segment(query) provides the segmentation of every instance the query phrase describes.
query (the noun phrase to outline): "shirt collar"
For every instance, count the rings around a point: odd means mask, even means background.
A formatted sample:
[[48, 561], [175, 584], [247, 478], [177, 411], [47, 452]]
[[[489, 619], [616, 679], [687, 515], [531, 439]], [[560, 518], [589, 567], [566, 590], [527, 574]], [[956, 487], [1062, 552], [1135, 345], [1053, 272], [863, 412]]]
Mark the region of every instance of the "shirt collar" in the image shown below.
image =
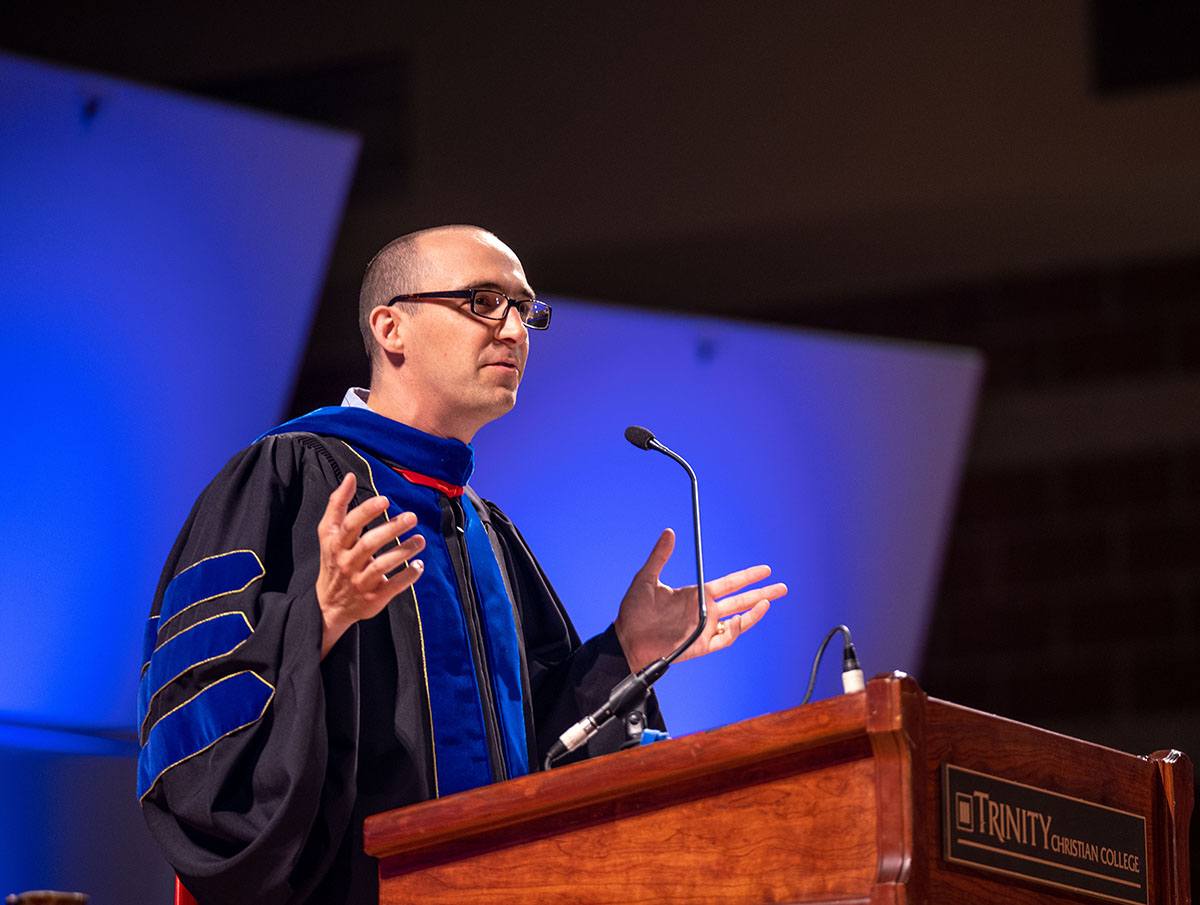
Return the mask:
[[359, 387], [349, 387], [342, 400], [341, 405], [345, 407], [362, 408], [368, 408], [369, 390]]

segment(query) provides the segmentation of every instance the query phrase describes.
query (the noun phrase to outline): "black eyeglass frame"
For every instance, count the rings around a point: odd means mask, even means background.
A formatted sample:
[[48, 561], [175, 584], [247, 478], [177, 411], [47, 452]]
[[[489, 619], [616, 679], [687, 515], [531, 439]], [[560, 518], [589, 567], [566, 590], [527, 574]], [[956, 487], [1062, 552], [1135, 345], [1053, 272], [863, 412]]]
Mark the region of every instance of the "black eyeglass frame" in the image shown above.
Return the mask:
[[[469, 299], [471, 311], [474, 315], [488, 320], [505, 321], [510, 309], [515, 307], [522, 322], [527, 328], [535, 330], [547, 330], [550, 324], [552, 309], [549, 304], [538, 299], [514, 299], [495, 289], [478, 288], [471, 289], [413, 293], [394, 296], [387, 302], [389, 306], [398, 302], [431, 299]], [[476, 294], [484, 292], [502, 297], [506, 303], [502, 313], [498, 314], [488, 314], [476, 309]], [[545, 323], [540, 325], [530, 324], [530, 319], [536, 314], [545, 313]]]

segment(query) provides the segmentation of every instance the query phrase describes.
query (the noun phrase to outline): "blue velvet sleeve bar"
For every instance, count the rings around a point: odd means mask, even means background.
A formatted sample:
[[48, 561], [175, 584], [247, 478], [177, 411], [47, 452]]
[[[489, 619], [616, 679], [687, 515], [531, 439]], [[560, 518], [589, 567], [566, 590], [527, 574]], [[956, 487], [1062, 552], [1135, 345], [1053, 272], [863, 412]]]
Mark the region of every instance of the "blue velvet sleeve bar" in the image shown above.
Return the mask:
[[200, 900], [242, 905], [292, 905], [319, 900], [316, 890], [328, 879], [333, 864], [352, 848], [351, 816], [356, 802], [346, 783], [355, 777], [358, 728], [355, 629], [321, 662], [322, 621], [314, 590], [318, 565], [316, 527], [330, 493], [343, 476], [340, 467], [316, 448], [292, 438], [268, 438], [237, 455], [200, 496], [167, 561], [151, 613], [151, 647], [139, 690], [140, 751], [137, 790], [150, 831], [189, 890]]

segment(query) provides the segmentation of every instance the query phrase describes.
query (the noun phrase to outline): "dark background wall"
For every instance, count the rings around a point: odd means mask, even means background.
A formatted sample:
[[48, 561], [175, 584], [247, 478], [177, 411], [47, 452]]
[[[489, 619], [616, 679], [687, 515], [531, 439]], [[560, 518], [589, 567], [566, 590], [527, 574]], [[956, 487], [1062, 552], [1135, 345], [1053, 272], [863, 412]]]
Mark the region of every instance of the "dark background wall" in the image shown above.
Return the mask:
[[479, 221], [515, 245], [539, 291], [886, 336], [962, 343], [983, 349], [990, 369], [925, 661], [911, 666], [930, 693], [1137, 752], [1171, 745], [1200, 753], [1200, 161], [1200, 103], [1193, 5], [1063, 2], [881, 4], [822, 0], [802, 3], [408, 4], [302, 5], [221, 13], [195, 1], [155, 9], [118, 1], [104, 10], [33, 16], [13, 5], [0, 11], [0, 44], [10, 49], [343, 126], [364, 134], [363, 158], [292, 407], [294, 413], [332, 400], [365, 372], [351, 315], [363, 262], [397, 233], [440, 222]]

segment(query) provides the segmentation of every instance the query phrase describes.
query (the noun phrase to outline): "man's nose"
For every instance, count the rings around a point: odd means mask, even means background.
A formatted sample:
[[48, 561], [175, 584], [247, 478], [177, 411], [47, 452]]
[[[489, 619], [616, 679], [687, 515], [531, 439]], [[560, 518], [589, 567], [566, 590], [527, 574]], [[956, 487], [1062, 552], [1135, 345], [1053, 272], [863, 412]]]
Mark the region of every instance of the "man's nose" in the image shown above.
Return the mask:
[[528, 329], [522, 320], [515, 305], [510, 305], [506, 312], [498, 333], [500, 339], [510, 342], [518, 343], [527, 339]]

